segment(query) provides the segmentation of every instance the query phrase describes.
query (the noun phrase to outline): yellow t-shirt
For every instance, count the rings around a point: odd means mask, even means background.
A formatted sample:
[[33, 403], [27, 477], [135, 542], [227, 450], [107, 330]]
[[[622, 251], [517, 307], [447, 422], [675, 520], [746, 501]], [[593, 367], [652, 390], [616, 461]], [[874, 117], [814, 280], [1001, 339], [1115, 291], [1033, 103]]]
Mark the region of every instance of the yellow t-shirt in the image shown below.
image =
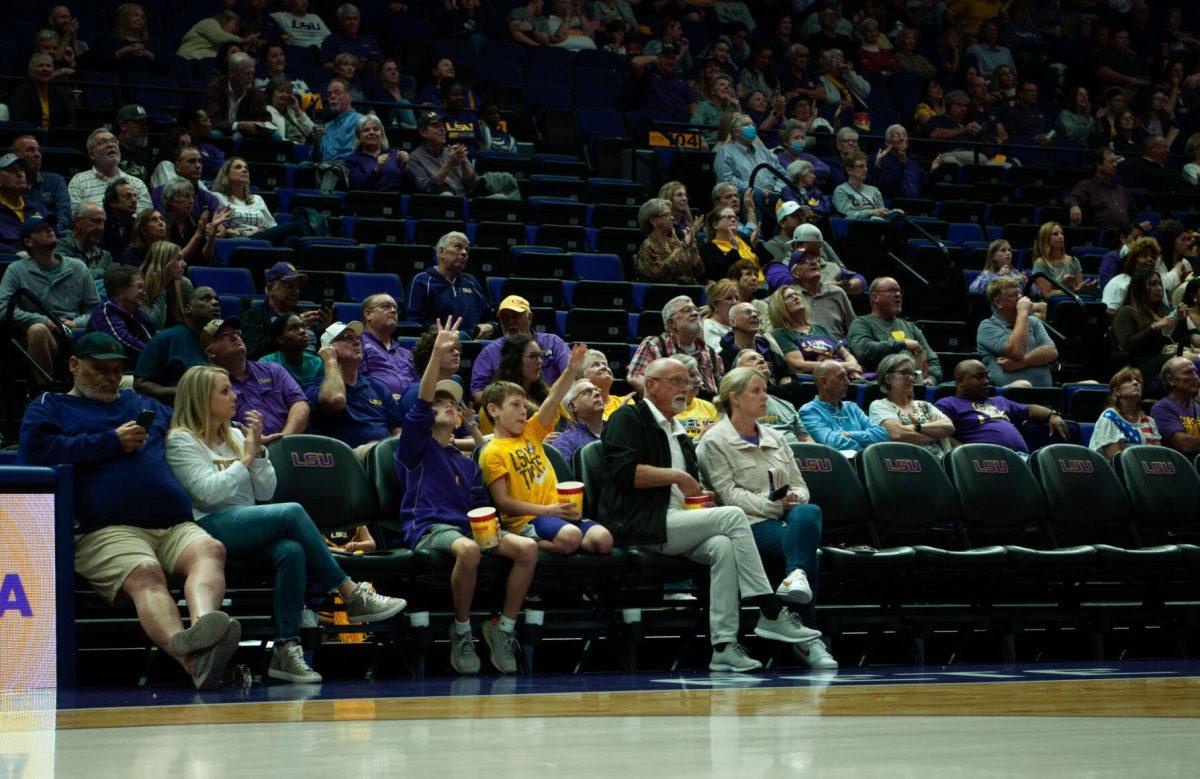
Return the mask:
[[621, 406], [629, 404], [633, 402], [633, 395], [622, 396], [610, 395], [605, 405], [603, 413], [602, 419], [606, 420]]
[[[480, 459], [485, 485], [489, 486], [498, 479], [507, 476], [509, 495], [514, 499], [539, 505], [548, 505], [558, 503], [557, 478], [543, 447], [542, 441], [550, 431], [542, 427], [537, 417], [533, 416], [527, 421], [521, 437], [495, 438], [484, 448]], [[512, 532], [519, 532], [534, 516], [512, 516], [501, 514], [501, 520], [503, 529]]]
[[689, 437], [694, 441], [698, 440], [702, 434], [717, 423], [718, 415], [715, 406], [710, 402], [695, 397], [682, 413], [678, 414], [675, 418], [681, 425]]

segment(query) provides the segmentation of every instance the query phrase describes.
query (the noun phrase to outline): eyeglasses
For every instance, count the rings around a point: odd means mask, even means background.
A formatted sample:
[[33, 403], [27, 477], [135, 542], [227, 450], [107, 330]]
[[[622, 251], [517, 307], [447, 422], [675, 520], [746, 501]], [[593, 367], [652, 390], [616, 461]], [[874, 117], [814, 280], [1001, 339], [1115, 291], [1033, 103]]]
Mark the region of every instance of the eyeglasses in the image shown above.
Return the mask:
[[393, 303], [382, 303], [371, 306], [370, 309], [377, 309], [387, 311], [393, 311], [398, 310], [397, 304]]
[[552, 350], [544, 350], [542, 351], [522, 355], [524, 359], [530, 361], [538, 360], [540, 361], [549, 359], [552, 355]]
[[723, 214], [718, 217], [720, 220], [731, 219], [736, 219], [736, 214]]
[[[677, 388], [682, 389], [690, 387], [692, 383], [692, 379], [678, 379], [666, 377], [647, 377], [652, 380], [661, 381], [667, 383]], [[699, 380], [695, 383], [699, 386]]]
[[900, 376], [900, 377], [910, 379], [915, 378], [916, 372], [910, 369], [905, 369], [901, 370], [896, 370], [891, 372], [892, 374]]

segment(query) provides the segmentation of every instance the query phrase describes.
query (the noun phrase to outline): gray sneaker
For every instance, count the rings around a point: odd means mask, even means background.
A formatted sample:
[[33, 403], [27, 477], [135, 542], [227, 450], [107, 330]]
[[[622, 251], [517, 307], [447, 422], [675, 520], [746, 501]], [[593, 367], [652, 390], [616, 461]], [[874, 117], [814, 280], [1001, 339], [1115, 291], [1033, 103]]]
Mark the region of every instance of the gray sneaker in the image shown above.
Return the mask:
[[838, 668], [838, 661], [829, 653], [821, 639], [815, 640], [795, 645], [794, 652], [808, 667], [821, 670], [833, 670]]
[[392, 618], [407, 606], [407, 602], [402, 598], [396, 598], [380, 595], [375, 592], [369, 582], [359, 582], [351, 597], [345, 601], [345, 610], [348, 621], [353, 624], [371, 623]]
[[471, 632], [457, 633], [452, 623], [450, 629], [449, 636], [451, 648], [450, 653], [450, 664], [455, 671], [464, 675], [474, 675], [479, 673], [481, 664], [475, 649], [475, 638]]
[[714, 648], [709, 667], [711, 671], [723, 671], [745, 673], [760, 670], [764, 667], [761, 662], [751, 657], [745, 647], [736, 643], [731, 643], [722, 651], [718, 651]]
[[802, 643], [821, 637], [821, 632], [804, 626], [799, 616], [786, 609], [782, 609], [778, 617], [773, 620], [768, 619], [765, 614], [761, 615], [754, 632], [761, 637], [789, 643]]
[[320, 684], [323, 680], [321, 675], [313, 670], [306, 662], [302, 647], [297, 643], [292, 643], [286, 646], [275, 644], [267, 675], [271, 678], [298, 684]]
[[171, 636], [170, 641], [172, 651], [177, 655], [183, 656], [197, 653], [218, 643], [227, 633], [231, 619], [225, 612], [217, 611], [205, 614], [194, 620], [188, 628], [178, 632]]
[[233, 656], [238, 646], [241, 636], [240, 623], [235, 619], [230, 619], [224, 636], [216, 643], [207, 649], [196, 654], [193, 675], [193, 681], [197, 690], [208, 691], [217, 689], [221, 684], [227, 664]]
[[518, 668], [516, 655], [519, 648], [519, 644], [513, 632], [505, 631], [498, 626], [498, 619], [491, 619], [484, 623], [482, 630], [482, 636], [490, 651], [490, 660], [497, 670], [506, 674], [516, 673]]

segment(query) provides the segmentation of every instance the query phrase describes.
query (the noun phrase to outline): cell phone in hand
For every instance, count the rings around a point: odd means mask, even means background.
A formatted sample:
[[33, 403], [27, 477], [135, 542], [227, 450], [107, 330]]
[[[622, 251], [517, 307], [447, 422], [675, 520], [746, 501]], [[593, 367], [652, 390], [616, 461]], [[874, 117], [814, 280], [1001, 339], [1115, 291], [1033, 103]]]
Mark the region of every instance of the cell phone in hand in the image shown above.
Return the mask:
[[152, 409], [143, 409], [138, 415], [134, 423], [141, 427], [148, 432], [156, 417], [156, 412]]
[[789, 485], [785, 484], [776, 489], [772, 490], [768, 495], [768, 500], [773, 501], [777, 501], [782, 500], [785, 495], [789, 492]]

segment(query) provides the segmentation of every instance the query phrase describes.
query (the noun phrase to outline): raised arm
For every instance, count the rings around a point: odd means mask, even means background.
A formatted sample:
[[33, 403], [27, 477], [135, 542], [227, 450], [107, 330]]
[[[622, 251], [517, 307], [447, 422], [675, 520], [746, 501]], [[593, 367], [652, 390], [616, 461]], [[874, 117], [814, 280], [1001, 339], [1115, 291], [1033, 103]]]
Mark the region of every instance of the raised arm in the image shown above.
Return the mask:
[[567, 367], [553, 384], [547, 397], [538, 409], [537, 416], [539, 422], [543, 428], [548, 430], [553, 422], [559, 407], [567, 391], [574, 382], [576, 377], [581, 369], [588, 348], [586, 344], [576, 344], [572, 349], [570, 358]]
[[458, 329], [461, 323], [461, 318], [453, 319], [448, 316], [444, 323], [437, 320], [436, 325], [438, 329], [433, 346], [432, 354], [421, 378], [418, 393], [419, 398], [428, 403], [432, 404], [435, 398], [436, 388], [438, 382], [439, 369], [444, 357], [458, 345]]

